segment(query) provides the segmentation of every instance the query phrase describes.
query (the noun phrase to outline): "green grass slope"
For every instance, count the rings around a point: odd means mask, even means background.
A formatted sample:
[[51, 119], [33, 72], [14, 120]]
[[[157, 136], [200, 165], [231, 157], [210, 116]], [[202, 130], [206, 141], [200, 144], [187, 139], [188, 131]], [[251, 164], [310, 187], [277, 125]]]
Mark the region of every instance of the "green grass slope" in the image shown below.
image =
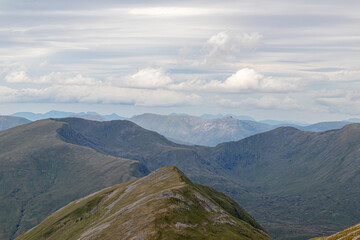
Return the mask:
[[322, 237], [311, 239], [314, 240], [356, 240], [360, 239], [360, 223], [358, 224], [353, 226], [347, 229], [332, 235], [327, 237]]
[[290, 128], [282, 128], [263, 134], [254, 136], [239, 142], [228, 143], [218, 146], [212, 153], [212, 159], [228, 171], [229, 177], [246, 186], [251, 195], [239, 194], [235, 192], [232, 196], [244, 205], [249, 211], [276, 239], [307, 239], [311, 237], [327, 235], [331, 234], [357, 222], [360, 217], [360, 203], [357, 199], [360, 195], [360, 124], [352, 124], [338, 130], [316, 133], [303, 132]]
[[145, 166], [136, 161], [121, 158], [102, 154], [90, 148], [63, 142], [56, 131], [65, 124], [51, 120], [42, 120], [0, 132], [0, 239], [11, 239], [36, 225], [52, 212], [73, 200], [108, 186], [120, 183], [138, 177], [144, 176], [148, 171]]
[[104, 240], [111, 239], [164, 239], [168, 240], [175, 239], [251, 239], [264, 240], [270, 238], [266, 233], [235, 201], [223, 194], [211, 188], [201, 185], [192, 183], [184, 174], [174, 167], [166, 167], [157, 170], [145, 177], [105, 189], [73, 202], [52, 214], [39, 225], [17, 238], [17, 240], [46, 239], [100, 239]]

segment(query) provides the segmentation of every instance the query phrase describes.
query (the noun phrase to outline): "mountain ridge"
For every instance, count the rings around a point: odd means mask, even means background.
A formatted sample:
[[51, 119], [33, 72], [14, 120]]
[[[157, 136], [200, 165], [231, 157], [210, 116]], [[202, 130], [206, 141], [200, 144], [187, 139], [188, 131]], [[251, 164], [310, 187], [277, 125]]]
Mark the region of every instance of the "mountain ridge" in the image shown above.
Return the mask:
[[144, 165], [136, 161], [102, 154], [92, 149], [64, 142], [59, 137], [55, 129], [61, 128], [64, 123], [48, 119], [34, 122], [0, 132], [0, 178], [0, 239], [12, 239], [19, 234], [33, 226], [57, 208], [77, 198], [88, 194], [96, 190], [137, 177], [143, 176], [149, 172]]
[[330, 236], [325, 237], [321, 237], [310, 239], [313, 240], [351, 240], [356, 240], [360, 239], [360, 223], [357, 224], [346, 229], [342, 231], [337, 233]]
[[[254, 135], [239, 141], [223, 143], [215, 147], [191, 146], [170, 143], [164, 140], [149, 139], [143, 142], [144, 151], [137, 150], [114, 143], [118, 140], [99, 141], [96, 147], [105, 153], [141, 161], [151, 170], [170, 165], [176, 165], [194, 181], [209, 185], [230, 195], [243, 204], [246, 209], [269, 230], [270, 234], [280, 239], [303, 239], [326, 233], [332, 233], [354, 223], [360, 215], [359, 211], [349, 211], [346, 207], [351, 206], [357, 210], [356, 201], [345, 204], [345, 196], [355, 198], [360, 189], [351, 185], [360, 175], [356, 171], [359, 167], [360, 161], [356, 148], [360, 143], [360, 124], [350, 124], [339, 130], [331, 130], [317, 133], [313, 132], [304, 132], [292, 127], [285, 127]], [[292, 208], [294, 200], [299, 205], [296, 210]], [[78, 134], [86, 133], [86, 129], [79, 129]], [[144, 139], [136, 137], [131, 141], [143, 141]], [[112, 141], [113, 147], [107, 146], [106, 141]], [[90, 143], [96, 136], [87, 136]], [[299, 214], [306, 211], [310, 215]], [[325, 208], [324, 203], [328, 204], [329, 209]], [[97, 137], [96, 141], [102, 138]]]
[[152, 171], [165, 166], [176, 166], [182, 171], [193, 181], [211, 186], [231, 196], [243, 205], [269, 232], [272, 236], [278, 239], [304, 239], [316, 236], [329, 235], [350, 225], [355, 224], [360, 215], [357, 199], [360, 193], [359, 185], [354, 184], [360, 181], [359, 167], [360, 161], [358, 153], [360, 142], [360, 124], [348, 125], [342, 129], [317, 133], [311, 132], [305, 132], [289, 127], [280, 128], [267, 132], [258, 134], [239, 141], [223, 143], [215, 147], [189, 146], [173, 143], [157, 133], [146, 130], [128, 121], [97, 122], [74, 118], [49, 120], [61, 124], [57, 133], [61, 141], [71, 144], [93, 149], [101, 154], [132, 159], [139, 161]]
[[206, 186], [193, 183], [180, 171], [174, 167], [163, 167], [142, 178], [110, 187], [73, 202], [55, 212], [37, 226], [15, 239], [39, 239], [43, 238], [60, 239], [89, 239], [100, 238], [105, 240], [117, 238], [126, 239], [201, 239], [205, 238], [210, 239], [270, 239], [262, 227], [233, 200], [221, 193]]
[[80, 113], [72, 112], [66, 112], [53, 110], [45, 113], [22, 112], [18, 112], [11, 115], [11, 116], [22, 117], [26, 118], [32, 121], [35, 121], [50, 118], [61, 118], [74, 117], [74, 116], [90, 120], [101, 121], [121, 120], [126, 119], [114, 113], [113, 114], [105, 115], [101, 115], [95, 112], [78, 112]]

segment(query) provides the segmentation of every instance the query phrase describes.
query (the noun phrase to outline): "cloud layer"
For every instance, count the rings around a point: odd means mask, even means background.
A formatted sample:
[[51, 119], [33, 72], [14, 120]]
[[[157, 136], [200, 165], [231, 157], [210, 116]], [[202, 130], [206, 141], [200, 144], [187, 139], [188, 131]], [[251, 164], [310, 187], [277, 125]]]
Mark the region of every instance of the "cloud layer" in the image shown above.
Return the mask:
[[[267, 117], [271, 109], [275, 117], [287, 118], [290, 111], [295, 119], [301, 117], [324, 119], [331, 115], [331, 119], [360, 115], [359, 103], [360, 81], [360, 19], [358, 15], [360, 6], [356, 0], [334, 1], [275, 1], [269, 6], [265, 0], [243, 1], [197, 1], [193, 2], [175, 1], [145, 1], [129, 2], [108, 0], [102, 1], [64, 1], [59, 2], [40, 0], [31, 2], [23, 0], [16, 1], [4, 0], [0, 13], [0, 104], [5, 107], [4, 113], [23, 108], [24, 103], [69, 103], [69, 108], [79, 103], [94, 103], [114, 105], [149, 106], [148, 111], [174, 106], [170, 111], [213, 112], [229, 112]], [[268, 8], [258, 8], [266, 3]], [[32, 104], [35, 108], [41, 104]]]

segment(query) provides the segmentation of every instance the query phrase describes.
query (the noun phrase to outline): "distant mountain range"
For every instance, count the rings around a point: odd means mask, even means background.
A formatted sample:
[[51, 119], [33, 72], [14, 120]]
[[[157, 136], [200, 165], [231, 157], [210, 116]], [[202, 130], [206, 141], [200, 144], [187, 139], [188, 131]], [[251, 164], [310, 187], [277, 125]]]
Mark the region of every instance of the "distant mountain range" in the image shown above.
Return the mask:
[[239, 120], [232, 117], [226, 117], [206, 120], [198, 117], [187, 115], [171, 115], [143, 114], [127, 119], [149, 130], [155, 131], [176, 142], [202, 145], [213, 146], [223, 142], [238, 140], [255, 134], [273, 129], [273, 127], [269, 125], [247, 120]]
[[109, 115], [101, 115], [95, 112], [82, 112], [78, 113], [72, 112], [54, 111], [54, 110], [43, 114], [41, 113], [24, 112], [20, 112], [12, 114], [12, 116], [22, 117], [30, 120], [33, 121], [50, 118], [59, 118], [74, 117], [78, 117], [90, 120], [101, 121], [122, 120], [126, 118], [122, 117], [121, 117], [114, 113]]
[[311, 125], [305, 126], [292, 126], [298, 129], [303, 131], [318, 132], [332, 130], [336, 129], [340, 129], [349, 124], [351, 124], [351, 122], [341, 121], [335, 121], [331, 122], [324, 122], [316, 123]]
[[[215, 115], [205, 114], [199, 117], [183, 114], [179, 114], [173, 113], [169, 115], [161, 115], [146, 113], [128, 119], [149, 130], [156, 131], [171, 140], [180, 144], [214, 146], [220, 143], [230, 141], [237, 141], [252, 135], [268, 131], [279, 127], [290, 126], [303, 131], [309, 131], [316, 132], [339, 129], [353, 122], [360, 122], [360, 120], [355, 118], [344, 121], [322, 122], [310, 125], [304, 122], [267, 120], [259, 122], [248, 116], [239, 116], [228, 114], [224, 115], [220, 114]], [[101, 115], [95, 112], [86, 112], [77, 113], [71, 112], [52, 111], [42, 114], [37, 114], [29, 112], [19, 112], [12, 115], [22, 117], [33, 121], [50, 118], [61, 118], [74, 117], [97, 121], [123, 120], [128, 118], [121, 117], [116, 114], [106, 115]], [[27, 120], [19, 121], [12, 119], [13, 123], [9, 125], [8, 121], [0, 117], [0, 126], [10, 126], [0, 130], [0, 131], [12, 127], [29, 122]]]
[[8, 129], [15, 127], [19, 125], [25, 124], [31, 122], [30, 120], [21, 117], [9, 116], [0, 116], [0, 131]]
[[351, 123], [343, 121], [331, 122], [323, 122], [305, 126], [295, 125], [290, 123], [277, 121], [271, 122], [275, 125], [265, 123], [246, 120], [240, 120], [232, 116], [210, 119], [201, 119], [203, 118], [187, 115], [160, 115], [147, 113], [130, 118], [129, 120], [146, 129], [158, 132], [174, 142], [185, 144], [193, 144], [209, 146], [215, 146], [220, 143], [232, 141], [237, 141], [253, 135], [271, 130], [279, 127], [290, 126], [298, 129], [304, 131], [318, 132], [336, 129], [339, 129]]
[[360, 123], [360, 118], [352, 118], [345, 121], [355, 123]]
[[266, 240], [271, 239], [260, 225], [241, 207], [235, 201], [223, 194], [209, 187], [191, 182], [184, 174], [174, 167], [166, 167], [157, 170], [145, 177], [115, 186], [106, 188], [69, 204], [54, 213], [36, 227], [20, 236], [16, 240], [35, 239], [65, 239], [69, 240], [76, 239], [100, 239], [104, 240], [121, 239], [162, 239], [166, 240], [177, 239], [213, 239]]
[[311, 125], [305, 122], [295, 121], [287, 121], [271, 120], [263, 120], [259, 122], [263, 123], [279, 127], [282, 126], [306, 126]]

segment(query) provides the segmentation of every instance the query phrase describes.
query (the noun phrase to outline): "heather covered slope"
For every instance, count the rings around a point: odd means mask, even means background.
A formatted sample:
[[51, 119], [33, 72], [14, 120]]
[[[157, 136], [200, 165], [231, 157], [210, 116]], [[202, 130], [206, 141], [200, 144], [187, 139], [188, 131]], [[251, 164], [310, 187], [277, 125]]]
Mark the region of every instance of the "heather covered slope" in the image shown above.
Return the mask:
[[258, 223], [254, 221], [250, 215], [233, 200], [225, 195], [209, 187], [193, 183], [175, 167], [164, 167], [143, 178], [111, 187], [105, 189], [73, 202], [54, 213], [36, 227], [16, 239], [28, 239], [104, 239], [168, 239], [251, 239], [264, 240], [270, 238]]
[[322, 237], [312, 239], [314, 240], [352, 240], [356, 240], [360, 239], [360, 223], [358, 224], [353, 226], [342, 231], [327, 237]]
[[90, 148], [63, 142], [56, 131], [65, 124], [52, 120], [42, 120], [0, 132], [0, 239], [7, 239], [12, 238], [34, 226], [55, 210], [73, 200], [108, 186], [127, 181], [135, 177], [141, 177], [149, 172], [140, 162], [102, 154]]
[[12, 116], [0, 116], [0, 131], [8, 129], [31, 122], [31, 121], [25, 118]]
[[69, 123], [68, 128], [58, 130], [65, 141], [90, 147], [100, 152], [142, 161], [151, 171], [164, 166], [175, 165], [194, 181], [212, 186], [235, 198], [240, 203], [267, 229], [272, 236], [278, 239], [307, 239], [311, 237], [329, 235], [357, 222], [360, 216], [360, 203], [357, 198], [360, 194], [360, 153], [360, 124], [354, 124], [348, 125], [342, 129], [317, 133], [305, 132], [289, 127], [281, 128], [249, 137], [240, 141], [224, 143], [215, 147], [187, 146], [172, 143], [160, 135], [143, 129], [128, 121], [117, 121], [100, 123], [77, 119], [60, 119]]
[[203, 119], [198, 117], [187, 115], [167, 115], [149, 114], [149, 113], [132, 117], [129, 120], [146, 129], [158, 132], [168, 138], [183, 142], [201, 145], [214, 146], [220, 143], [230, 141], [239, 140], [255, 134], [273, 129], [274, 127], [267, 124], [246, 120], [241, 120], [231, 117], [227, 117], [212, 119]]

